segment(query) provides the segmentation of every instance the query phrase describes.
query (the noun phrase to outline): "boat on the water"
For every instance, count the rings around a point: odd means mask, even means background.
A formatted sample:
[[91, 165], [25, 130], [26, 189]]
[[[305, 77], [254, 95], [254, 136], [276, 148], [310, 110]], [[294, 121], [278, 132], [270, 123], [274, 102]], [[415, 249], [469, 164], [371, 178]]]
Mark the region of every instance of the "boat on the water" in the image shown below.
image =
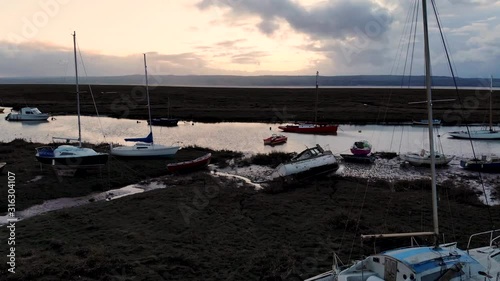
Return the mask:
[[5, 162], [0, 162], [0, 172], [1, 174], [3, 170], [7, 163]]
[[345, 162], [358, 163], [367, 164], [374, 163], [376, 159], [377, 158], [373, 155], [362, 155], [344, 154], [340, 154], [340, 155], [344, 160]]
[[[423, 148], [420, 153], [416, 153], [412, 152], [404, 154], [402, 154], [399, 156], [401, 160], [405, 161], [414, 166], [431, 166], [431, 153]], [[454, 155], [446, 155], [436, 151], [435, 154], [435, 166], [444, 166], [450, 163], [454, 159]]]
[[200, 157], [193, 160], [180, 162], [176, 163], [172, 163], [167, 165], [167, 170], [172, 173], [178, 173], [189, 172], [202, 169], [208, 166], [211, 160], [211, 153], [209, 153], [205, 155]]
[[108, 154], [94, 151], [93, 149], [81, 147], [82, 145], [80, 115], [80, 107], [78, 75], [76, 45], [76, 31], [73, 35], [75, 70], [77, 102], [78, 124], [78, 130], [79, 134], [77, 139], [67, 138], [60, 138], [56, 137], [52, 139], [62, 139], [69, 143], [72, 140], [78, 142], [78, 146], [68, 145], [61, 145], [56, 148], [50, 147], [41, 147], [35, 148], [37, 152], [35, 156], [40, 163], [45, 164], [64, 166], [69, 167], [79, 167], [99, 165], [103, 165], [107, 163], [108, 159]]
[[500, 131], [493, 129], [493, 115], [492, 102], [493, 82], [493, 78], [492, 76], [490, 81], [489, 104], [489, 129], [477, 130], [457, 131], [448, 133], [452, 138], [461, 139], [487, 140], [496, 140], [500, 139]]
[[287, 137], [283, 135], [273, 134], [272, 136], [263, 140], [264, 141], [264, 145], [270, 145], [272, 146], [286, 143], [287, 141]]
[[339, 167], [337, 160], [330, 150], [325, 150], [318, 144], [314, 147], [308, 148], [297, 155], [288, 162], [280, 164], [273, 172], [273, 178], [287, 178], [289, 177], [299, 179], [311, 176], [316, 176], [335, 172]]
[[144, 65], [146, 81], [146, 91], [148, 107], [149, 120], [148, 122], [150, 131], [148, 136], [144, 138], [126, 138], [125, 141], [136, 142], [133, 146], [122, 146], [114, 147], [111, 143], [110, 148], [110, 153], [115, 156], [122, 157], [139, 157], [143, 158], [154, 157], [172, 157], [176, 154], [180, 147], [178, 146], [167, 146], [159, 144], [154, 143], [151, 118], [151, 110], [149, 94], [148, 80], [147, 67], [146, 54], [144, 54]]
[[[429, 120], [427, 119], [423, 119], [421, 120], [414, 120], [412, 121], [412, 125], [419, 126], [428, 126], [429, 122]], [[433, 119], [433, 125], [436, 126], [440, 126], [442, 121], [439, 119]]]
[[[500, 237], [497, 230], [481, 233], [487, 235], [488, 246], [474, 249], [470, 249], [469, 244], [466, 250], [459, 249], [456, 242], [444, 244], [439, 243], [440, 236], [438, 218], [438, 194], [436, 184], [436, 171], [435, 167], [436, 161], [433, 136], [433, 126], [431, 121], [428, 132], [431, 153], [429, 157], [431, 168], [432, 211], [433, 231], [423, 232], [398, 233], [361, 235], [361, 239], [399, 238], [406, 237], [416, 241], [413, 237], [422, 236], [429, 236], [434, 238], [433, 245], [427, 246], [422, 246], [412, 243], [412, 247], [398, 248], [370, 255], [354, 262], [351, 266], [340, 268], [337, 263], [337, 257], [334, 253], [334, 262], [332, 270], [310, 278], [305, 281], [450, 281], [500, 281], [500, 251], [498, 244]], [[423, 17], [425, 65], [428, 119], [432, 121], [432, 109], [431, 78], [427, 18], [427, 0], [422, 0], [422, 11]], [[418, 224], [413, 226], [418, 229]], [[471, 238], [479, 235], [475, 234]]]
[[5, 120], [10, 121], [45, 121], [49, 118], [49, 114], [43, 113], [37, 108], [33, 107], [34, 108], [28, 107], [23, 107], [18, 111], [14, 111], [8, 114], [5, 118]]
[[350, 149], [351, 153], [355, 155], [364, 156], [365, 156], [371, 153], [372, 146], [368, 141], [364, 140], [362, 141], [356, 141]]
[[167, 118], [153, 118], [152, 120], [151, 118], [151, 123], [148, 119], [148, 124], [150, 124], [154, 126], [155, 126], [174, 127], [178, 125], [178, 123], [179, 119]]
[[332, 124], [325, 122], [317, 122], [317, 114], [318, 110], [317, 107], [319, 97], [318, 92], [318, 83], [319, 71], [316, 74], [316, 92], [315, 113], [314, 122], [295, 122], [294, 124], [290, 125], [279, 126], [278, 128], [285, 132], [299, 133], [312, 134], [328, 134], [337, 135], [338, 124]]
[[278, 128], [285, 132], [301, 133], [312, 134], [335, 134], [337, 133], [338, 125], [335, 125], [327, 123], [321, 123], [315, 122], [317, 123], [309, 122], [301, 122], [291, 125], [279, 126]]
[[500, 173], [500, 157], [496, 156], [497, 155], [492, 155], [489, 157], [485, 155], [483, 155], [480, 159], [474, 158], [476, 159], [461, 160], [460, 162], [460, 166], [466, 170], [470, 170], [491, 173]]

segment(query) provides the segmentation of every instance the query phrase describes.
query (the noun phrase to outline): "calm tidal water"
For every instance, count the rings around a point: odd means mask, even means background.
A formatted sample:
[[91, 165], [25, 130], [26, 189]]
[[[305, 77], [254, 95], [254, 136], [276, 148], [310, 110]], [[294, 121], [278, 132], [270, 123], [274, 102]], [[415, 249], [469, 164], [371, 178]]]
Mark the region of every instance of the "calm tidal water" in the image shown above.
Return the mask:
[[[179, 143], [184, 146], [195, 145], [219, 150], [224, 149], [240, 151], [247, 153], [267, 153], [272, 151], [297, 152], [316, 144], [328, 147], [335, 153], [349, 153], [349, 149], [353, 142], [359, 140], [368, 140], [373, 146], [373, 151], [391, 151], [404, 153], [411, 151], [419, 151], [423, 148], [428, 148], [428, 137], [427, 128], [403, 125], [399, 126], [365, 125], [340, 125], [337, 136], [284, 133], [288, 138], [288, 142], [283, 145], [272, 147], [263, 145], [263, 139], [274, 133], [280, 133], [279, 124], [253, 123], [195, 123], [180, 121], [177, 127], [153, 127], [155, 142], [166, 145]], [[54, 120], [46, 122], [9, 122], [4, 120], [5, 113], [0, 120], [0, 141], [9, 142], [17, 138], [35, 142], [48, 143], [52, 142], [52, 137], [67, 137], [74, 138], [78, 136], [77, 121], [77, 116], [56, 116]], [[123, 139], [129, 137], [144, 137], [150, 132], [146, 120], [133, 120], [104, 117], [98, 117], [81, 116], [83, 141], [94, 143], [111, 143], [128, 144]], [[439, 127], [434, 135], [441, 135], [436, 142], [437, 146], [447, 154], [452, 154], [458, 157], [472, 157], [472, 151], [470, 141], [450, 139], [446, 133], [465, 129], [462, 127]], [[500, 154], [500, 141], [472, 141], [477, 154]], [[471, 130], [480, 129], [474, 126]], [[11, 110], [6, 109], [6, 114]]]

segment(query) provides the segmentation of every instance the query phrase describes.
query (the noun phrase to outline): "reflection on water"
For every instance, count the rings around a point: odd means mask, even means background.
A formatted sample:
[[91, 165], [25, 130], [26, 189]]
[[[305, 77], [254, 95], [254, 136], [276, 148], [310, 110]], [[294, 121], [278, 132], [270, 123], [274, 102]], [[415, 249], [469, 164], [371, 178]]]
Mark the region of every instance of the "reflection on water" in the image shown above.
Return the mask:
[[[336, 136], [283, 133], [289, 137], [286, 144], [273, 147], [263, 145], [263, 139], [268, 137], [273, 133], [279, 133], [278, 124], [252, 123], [218, 123], [214, 124], [185, 122], [180, 121], [178, 127], [153, 127], [155, 142], [166, 145], [180, 143], [185, 146], [194, 145], [220, 150], [224, 149], [255, 153], [267, 153], [273, 151], [297, 152], [317, 144], [328, 147], [335, 153], [348, 153], [353, 142], [359, 140], [369, 140], [373, 146], [373, 151], [392, 151], [404, 153], [410, 151], [419, 151], [428, 145], [427, 127], [366, 125], [341, 125]], [[0, 117], [0, 141], [9, 142], [16, 138], [21, 138], [28, 141], [46, 143], [52, 142], [52, 137], [63, 137], [74, 138], [78, 136], [77, 121], [77, 116], [57, 116], [54, 120], [43, 122], [9, 122]], [[126, 145], [123, 139], [129, 137], [145, 137], [150, 132], [146, 120], [135, 120], [81, 116], [83, 141], [94, 143], [117, 143]], [[458, 127], [440, 127], [438, 132], [441, 136], [436, 146], [446, 153], [466, 157], [472, 156], [472, 151], [469, 140], [457, 140], [448, 138], [446, 132], [465, 129]], [[474, 141], [474, 148], [478, 154], [500, 153], [500, 141]]]

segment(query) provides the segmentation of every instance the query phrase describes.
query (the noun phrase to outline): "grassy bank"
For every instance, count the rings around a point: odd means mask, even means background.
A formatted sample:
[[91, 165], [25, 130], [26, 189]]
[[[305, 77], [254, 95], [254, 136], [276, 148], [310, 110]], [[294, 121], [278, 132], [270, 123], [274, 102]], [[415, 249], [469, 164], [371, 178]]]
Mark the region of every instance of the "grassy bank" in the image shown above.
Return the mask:
[[[16, 208], [21, 210], [49, 199], [65, 197], [76, 197], [120, 187], [168, 174], [166, 164], [171, 162], [184, 161], [196, 158], [210, 151], [213, 155], [213, 163], [221, 163], [240, 154], [227, 151], [212, 151], [208, 149], [196, 147], [189, 147], [179, 150], [174, 159], [155, 159], [151, 160], [137, 159], [127, 159], [110, 157], [108, 165], [99, 170], [93, 171], [89, 174], [85, 173], [78, 174], [74, 177], [58, 177], [50, 166], [41, 167], [35, 157], [35, 148], [48, 145], [37, 143], [27, 142], [23, 140], [15, 140], [8, 143], [0, 143], [0, 158], [8, 164], [0, 176], [1, 183], [6, 183], [8, 170], [16, 175], [16, 194], [18, 198]], [[7, 206], [7, 189], [3, 187], [0, 191], [0, 206]], [[107, 145], [94, 145], [86, 144], [86, 146], [92, 147], [97, 151], [106, 152], [110, 150]]]

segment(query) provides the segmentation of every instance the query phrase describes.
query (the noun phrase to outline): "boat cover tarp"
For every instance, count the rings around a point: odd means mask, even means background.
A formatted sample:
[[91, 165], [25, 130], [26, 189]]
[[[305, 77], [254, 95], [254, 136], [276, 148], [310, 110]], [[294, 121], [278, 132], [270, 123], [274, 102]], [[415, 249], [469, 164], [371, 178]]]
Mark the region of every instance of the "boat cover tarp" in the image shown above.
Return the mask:
[[124, 139], [125, 141], [136, 142], [153, 143], [153, 138], [152, 131], [147, 137], [143, 138], [126, 138]]

